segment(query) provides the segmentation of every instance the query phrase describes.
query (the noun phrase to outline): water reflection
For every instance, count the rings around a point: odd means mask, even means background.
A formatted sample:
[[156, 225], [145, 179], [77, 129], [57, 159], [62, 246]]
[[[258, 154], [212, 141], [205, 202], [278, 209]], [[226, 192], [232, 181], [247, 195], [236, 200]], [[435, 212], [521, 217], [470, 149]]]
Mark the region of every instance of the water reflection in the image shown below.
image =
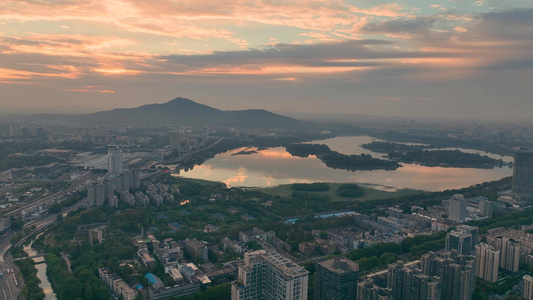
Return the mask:
[[[53, 291], [50, 283], [48, 280], [46, 273], [46, 269], [47, 265], [44, 262], [44, 257], [38, 257], [33, 259], [36, 264], [35, 267], [37, 270], [37, 276], [41, 282], [39, 285], [43, 290], [45, 295], [44, 300], [56, 300], [57, 298]], [[28, 245], [22, 249], [31, 257], [40, 254], [39, 251], [32, 248], [33, 241]], [[39, 235], [35, 238], [37, 238], [41, 235]]]
[[[407, 188], [433, 191], [460, 188], [487, 181], [497, 180], [512, 174], [511, 168], [507, 167], [488, 169], [429, 167], [412, 164], [405, 164], [400, 168], [394, 171], [375, 170], [371, 171], [352, 171], [331, 169], [314, 156], [305, 158], [292, 156], [281, 147], [260, 150], [253, 148], [245, 148], [237, 149], [218, 155], [192, 170], [181, 173], [185, 177], [196, 178], [223, 182], [231, 186], [272, 186], [300, 182], [349, 182], [374, 184], [396, 188]], [[333, 150], [346, 154], [370, 154], [375, 157], [380, 157], [380, 154], [361, 148], [360, 145], [375, 140], [370, 137], [338, 137], [331, 139], [313, 142], [327, 145]], [[258, 153], [232, 155], [244, 150], [254, 150]]]

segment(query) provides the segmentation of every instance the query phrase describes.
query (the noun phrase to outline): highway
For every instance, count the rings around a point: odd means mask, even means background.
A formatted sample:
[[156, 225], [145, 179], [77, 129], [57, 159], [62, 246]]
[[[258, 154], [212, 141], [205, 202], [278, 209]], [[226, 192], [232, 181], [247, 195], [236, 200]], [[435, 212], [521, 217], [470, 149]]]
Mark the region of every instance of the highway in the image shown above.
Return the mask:
[[71, 193], [77, 189], [81, 186], [84, 185], [87, 180], [92, 180], [102, 175], [100, 174], [92, 174], [89, 171], [84, 173], [76, 180], [66, 188], [63, 190], [43, 198], [20, 207], [16, 209], [5, 214], [5, 216], [14, 216], [20, 214], [21, 210], [26, 209], [47, 201], [52, 200], [56, 198], [59, 199], [64, 197], [67, 193]]
[[[0, 240], [0, 250], [2, 251], [0, 255], [0, 270], [3, 274], [3, 277], [0, 277], [0, 300], [8, 300], [17, 299], [24, 279], [16, 277], [16, 272], [12, 272], [15, 268], [11, 255], [7, 252], [11, 246], [10, 240], [14, 234], [10, 232], [8, 235]], [[21, 239], [16, 245], [22, 245], [27, 239], [44, 230], [55, 223], [57, 219], [57, 215], [61, 214], [65, 217], [70, 211], [74, 210], [87, 203], [87, 199], [82, 200], [59, 213], [52, 214], [28, 224], [25, 226], [30, 226], [34, 225], [37, 227], [33, 231]], [[11, 271], [8, 273], [8, 269]]]
[[14, 272], [14, 265], [10, 254], [5, 256], [5, 261], [0, 261], [0, 271], [3, 275], [0, 278], [0, 300], [12, 300], [17, 299], [20, 291], [21, 285], [21, 278], [17, 278], [16, 273], [18, 272]]
[[[13, 259], [8, 251], [12, 246], [10, 241], [14, 234], [10, 230], [7, 235], [0, 239], [0, 271], [2, 274], [0, 277], [0, 300], [11, 300], [18, 299], [20, 293], [20, 289], [23, 284], [23, 277], [16, 277], [15, 265]], [[50, 214], [43, 218], [25, 224], [24, 227], [35, 226], [35, 229], [30, 232], [17, 242], [16, 246], [20, 246], [24, 244], [27, 239], [32, 238], [37, 234], [43, 232], [57, 221], [57, 217], [60, 213], [65, 218], [69, 212], [87, 204], [87, 197], [58, 213]], [[46, 201], [57, 199], [65, 200], [67, 193], [73, 192], [83, 185], [89, 180], [95, 180], [103, 174], [93, 174], [89, 171], [83, 173], [80, 177], [63, 190], [18, 208], [10, 212], [5, 214], [5, 216], [11, 216], [20, 214], [21, 210], [25, 209]], [[146, 175], [141, 179], [143, 180], [147, 178], [160, 173], [156, 171], [154, 174]]]

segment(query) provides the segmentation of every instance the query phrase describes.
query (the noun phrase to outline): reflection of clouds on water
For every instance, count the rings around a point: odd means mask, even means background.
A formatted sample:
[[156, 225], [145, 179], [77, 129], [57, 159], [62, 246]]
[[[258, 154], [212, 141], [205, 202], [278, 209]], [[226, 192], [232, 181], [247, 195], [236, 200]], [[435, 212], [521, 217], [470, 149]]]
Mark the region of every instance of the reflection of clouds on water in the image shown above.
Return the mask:
[[258, 152], [260, 154], [259, 155], [270, 158], [283, 159], [292, 159], [293, 157], [292, 155], [281, 148], [270, 148], [268, 149], [262, 150]]
[[[383, 185], [387, 189], [404, 188], [419, 189], [432, 191], [459, 188], [488, 181], [497, 180], [512, 174], [512, 170], [508, 167], [489, 169], [457, 168], [429, 167], [412, 164], [405, 164], [400, 168], [394, 171], [377, 170], [373, 171], [352, 171], [331, 169], [314, 156], [304, 158], [291, 156], [283, 147], [275, 147], [244, 155], [230, 155], [245, 150], [258, 150], [254, 148], [241, 148], [217, 155], [203, 164], [188, 172], [182, 172], [182, 176], [224, 182], [229, 185], [248, 186], [270, 186], [300, 182], [350, 182]], [[368, 137], [340, 137], [328, 140], [329, 144], [338, 145], [333, 150], [339, 151], [340, 147], [354, 149], [357, 151], [348, 154], [361, 154], [356, 146], [373, 140]], [[322, 143], [325, 141], [318, 141], [314, 143]], [[365, 150], [369, 154], [376, 155]]]
[[242, 167], [237, 170], [238, 174], [237, 175], [227, 179], [224, 181], [223, 182], [228, 186], [239, 186], [243, 184], [246, 180], [248, 177], [248, 175], [246, 175], [246, 169]]

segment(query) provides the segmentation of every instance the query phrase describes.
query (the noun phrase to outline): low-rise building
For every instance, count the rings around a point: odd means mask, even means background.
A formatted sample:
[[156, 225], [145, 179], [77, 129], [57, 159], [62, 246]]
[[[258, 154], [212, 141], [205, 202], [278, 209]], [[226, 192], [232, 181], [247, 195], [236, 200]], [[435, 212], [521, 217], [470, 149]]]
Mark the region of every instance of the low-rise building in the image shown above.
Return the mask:
[[201, 259], [205, 262], [209, 261], [208, 260], [208, 250], [206, 245], [196, 239], [192, 239], [192, 240], [189, 239], [183, 242], [183, 243], [185, 247], [190, 254], [193, 255], [198, 255], [200, 259]]

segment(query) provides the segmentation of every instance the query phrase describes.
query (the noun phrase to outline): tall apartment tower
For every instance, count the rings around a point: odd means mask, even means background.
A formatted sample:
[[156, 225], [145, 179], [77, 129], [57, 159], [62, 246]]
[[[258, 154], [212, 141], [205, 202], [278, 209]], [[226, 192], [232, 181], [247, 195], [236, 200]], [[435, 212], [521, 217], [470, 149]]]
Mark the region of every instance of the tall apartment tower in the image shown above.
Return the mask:
[[465, 199], [463, 195], [457, 194], [450, 199], [449, 198], [448, 215], [448, 219], [454, 221], [458, 222], [462, 222], [466, 220], [467, 210], [467, 205], [468, 201]]
[[471, 300], [475, 286], [475, 278], [476, 260], [474, 255], [459, 255], [457, 251], [450, 251], [437, 253], [431, 252], [422, 256], [421, 261], [422, 272], [429, 276], [435, 276], [440, 279], [441, 285], [441, 290], [440, 299], [445, 300]]
[[357, 300], [392, 300], [391, 289], [379, 286], [375, 283], [373, 278], [367, 278], [357, 284]]
[[533, 148], [518, 148], [515, 152], [513, 167], [512, 194], [512, 198], [517, 201], [523, 203], [533, 203]]
[[321, 300], [333, 300], [338, 299], [351, 300], [355, 300], [357, 296], [356, 288], [357, 288], [359, 265], [351, 260], [344, 258], [337, 258], [316, 263], [315, 283], [314, 290], [314, 299]]
[[207, 126], [208, 125], [205, 125], [202, 132], [202, 144], [205, 146], [206, 145], [209, 138], [209, 130]]
[[130, 183], [130, 188], [136, 188], [134, 189], [140, 188], [140, 175], [139, 171], [135, 170], [133, 170], [132, 172], [133, 180], [131, 185]]
[[403, 263], [389, 264], [387, 282], [387, 287], [392, 290], [391, 299], [398, 300], [437, 300], [441, 299], [442, 289], [442, 282], [441, 278], [434, 275], [425, 274], [421, 269], [415, 267], [414, 265], [406, 266]]
[[107, 199], [110, 197], [114, 196], [115, 187], [114, 184], [114, 179], [112, 178], [107, 178], [103, 181], [105, 192], [105, 198]]
[[171, 132], [170, 135], [170, 149], [175, 152], [179, 153], [180, 151], [180, 136], [179, 132]]
[[519, 265], [520, 249], [520, 243], [512, 239], [505, 237], [497, 237], [496, 242], [496, 249], [500, 251], [500, 268], [513, 272], [518, 272]]
[[92, 182], [87, 185], [88, 201], [88, 205], [89, 207], [96, 206], [102, 206], [104, 203], [106, 199], [105, 187], [103, 183], [101, 182]]
[[533, 300], [533, 277], [529, 276], [530, 275], [525, 275], [523, 278], [523, 298], [526, 300]]
[[108, 173], [116, 175], [120, 174], [123, 170], [122, 151], [118, 146], [110, 146], [108, 150]]
[[476, 248], [476, 277], [492, 283], [497, 282], [498, 278], [498, 271], [500, 263], [500, 251], [494, 249], [489, 245], [485, 243], [482, 243], [475, 246]]
[[238, 280], [232, 283], [232, 300], [259, 300], [263, 299], [276, 300], [306, 300], [308, 291], [308, 272], [303, 268], [274, 251], [257, 250], [253, 252], [245, 253], [243, 262], [239, 264], [238, 271]]
[[96, 189], [95, 196], [96, 194], [95, 205], [98, 206], [102, 206], [104, 203], [106, 199], [105, 192], [105, 188], [103, 183], [102, 182], [98, 182], [95, 187]]
[[87, 187], [87, 194], [88, 202], [88, 206], [91, 207], [96, 205], [96, 182], [89, 182], [86, 187]]

